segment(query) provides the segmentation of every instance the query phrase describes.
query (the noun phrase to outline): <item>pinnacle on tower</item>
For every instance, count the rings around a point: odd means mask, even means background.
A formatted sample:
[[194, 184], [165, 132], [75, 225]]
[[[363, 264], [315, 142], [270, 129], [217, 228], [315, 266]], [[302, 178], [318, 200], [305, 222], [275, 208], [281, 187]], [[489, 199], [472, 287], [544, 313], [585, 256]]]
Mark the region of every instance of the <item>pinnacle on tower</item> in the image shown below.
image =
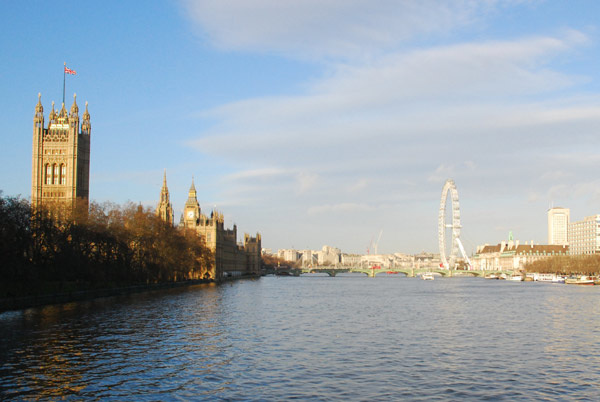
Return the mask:
[[156, 210], [156, 214], [164, 221], [173, 226], [174, 218], [174, 214], [172, 206], [169, 199], [169, 194], [167, 186], [166, 177], [166, 168], [163, 177], [163, 184], [161, 190], [160, 201], [158, 205]]
[[62, 105], [61, 109], [59, 113], [59, 118], [63, 118], [67, 117], [67, 112], [65, 108], [65, 104], [63, 102]]
[[43, 107], [41, 103], [41, 93], [38, 93], [38, 102], [35, 109], [36, 113], [40, 113], [41, 111], [43, 114]]
[[49, 116], [49, 120], [52, 121], [56, 119], [57, 115], [56, 114], [55, 107], [55, 103], [56, 102], [52, 101], [52, 109]]
[[164, 171], [163, 180], [163, 184], [161, 190], [161, 202], [169, 202], [169, 194], [167, 185], [166, 174], [166, 168]]
[[74, 99], [73, 104], [70, 111], [71, 113], [71, 117], [74, 117], [78, 115], [78, 110], [79, 112], [78, 106], [76, 102], [76, 94], [74, 94]]

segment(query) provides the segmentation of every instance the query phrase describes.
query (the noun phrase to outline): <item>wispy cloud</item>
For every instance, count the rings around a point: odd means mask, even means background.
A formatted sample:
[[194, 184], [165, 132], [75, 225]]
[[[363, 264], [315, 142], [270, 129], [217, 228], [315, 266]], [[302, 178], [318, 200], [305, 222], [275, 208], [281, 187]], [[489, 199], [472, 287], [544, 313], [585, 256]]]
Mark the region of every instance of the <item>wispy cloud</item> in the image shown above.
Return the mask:
[[374, 209], [365, 204], [347, 203], [341, 203], [339, 204], [330, 205], [330, 204], [314, 206], [308, 209], [308, 215], [323, 215], [339, 213], [363, 213], [367, 211]]
[[[581, 173], [583, 161], [567, 159], [566, 154], [578, 155], [590, 146], [599, 146], [600, 95], [581, 91], [590, 78], [562, 70], [560, 61], [590, 44], [591, 39], [581, 31], [563, 30], [553, 35], [539, 35], [503, 40], [469, 41], [440, 45], [401, 48], [400, 43], [416, 36], [455, 29], [474, 23], [495, 9], [516, 3], [499, 1], [475, 2], [471, 1], [447, 2], [429, 1], [383, 2], [372, 8], [372, 2], [301, 2], [291, 6], [265, 0], [253, 3], [252, 10], [239, 2], [200, 2], [188, 5], [195, 19], [214, 44], [229, 49], [276, 51], [319, 59], [325, 64], [323, 76], [307, 84], [304, 92], [283, 96], [250, 98], [201, 111], [200, 116], [216, 123], [190, 144], [198, 149], [254, 168], [231, 176], [246, 184], [245, 191], [276, 204], [286, 205], [286, 214], [296, 216], [299, 227], [306, 218], [323, 227], [341, 224], [333, 217], [349, 213], [365, 224], [395, 220], [411, 227], [429, 228], [432, 236], [403, 237], [408, 242], [427, 240], [434, 244], [437, 202], [443, 181], [452, 176], [466, 196], [472, 215], [487, 218], [484, 210], [512, 207], [516, 219], [531, 223], [533, 210], [553, 197], [569, 201], [576, 193], [592, 201], [598, 194], [588, 190], [593, 178]], [[365, 228], [359, 225], [349, 225], [346, 236], [358, 235]], [[479, 225], [480, 231], [493, 229], [495, 222]], [[428, 220], [419, 224], [415, 219], [425, 216]], [[257, 177], [273, 179], [256, 183]], [[368, 213], [369, 219], [357, 217]]]
[[319, 58], [360, 58], [394, 48], [405, 41], [419, 35], [437, 34], [474, 23], [482, 16], [503, 4], [509, 4], [515, 1], [487, 0], [476, 1], [468, 0], [445, 1], [433, 0], [406, 0], [401, 2], [393, 0], [358, 0], [350, 1], [328, 0], [306, 0], [293, 2], [274, 0], [228, 0], [188, 0], [183, 2], [187, 13], [196, 23], [201, 35], [218, 47], [229, 50], [260, 51], [275, 51], [298, 57]]

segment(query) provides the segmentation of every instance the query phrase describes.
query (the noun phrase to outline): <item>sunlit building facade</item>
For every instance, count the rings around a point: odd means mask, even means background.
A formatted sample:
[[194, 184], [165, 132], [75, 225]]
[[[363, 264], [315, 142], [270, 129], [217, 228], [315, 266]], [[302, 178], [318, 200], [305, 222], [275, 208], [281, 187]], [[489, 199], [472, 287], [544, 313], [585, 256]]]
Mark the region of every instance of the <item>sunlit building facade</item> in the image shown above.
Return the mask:
[[526, 264], [554, 256], [563, 256], [568, 254], [569, 250], [569, 245], [538, 245], [531, 242], [531, 244], [522, 244], [518, 241], [508, 240], [495, 245], [491, 245], [487, 244], [478, 246], [477, 251], [471, 258], [471, 262], [475, 270], [490, 270], [494, 271], [509, 270], [519, 270], [524, 268]]
[[585, 217], [583, 220], [570, 223], [568, 227], [568, 232], [570, 252], [571, 255], [583, 255], [600, 254], [600, 214]]
[[75, 95], [69, 113], [63, 103], [60, 111], [57, 114], [52, 101], [52, 109], [48, 117], [48, 122], [46, 127], [40, 93], [36, 103], [33, 125], [32, 176], [31, 206], [35, 208], [42, 207], [61, 210], [70, 213], [79, 202], [87, 209], [89, 198], [90, 135], [91, 131], [90, 116], [86, 102], [85, 111], [80, 122], [79, 111]]
[[568, 227], [570, 219], [570, 212], [569, 208], [555, 207], [549, 209], [547, 213], [548, 219], [548, 245], [565, 245], [569, 244], [568, 231]]
[[233, 225], [233, 229], [226, 229], [224, 225], [224, 215], [214, 209], [209, 215], [205, 215], [200, 208], [193, 179], [184, 208], [184, 213], [181, 218], [179, 226], [183, 229], [192, 229], [202, 239], [213, 254], [212, 266], [208, 276], [212, 279], [220, 280], [224, 277], [250, 274], [255, 275], [260, 273], [262, 261], [261, 254], [261, 235], [251, 236], [245, 233], [243, 243], [237, 244], [237, 226]]

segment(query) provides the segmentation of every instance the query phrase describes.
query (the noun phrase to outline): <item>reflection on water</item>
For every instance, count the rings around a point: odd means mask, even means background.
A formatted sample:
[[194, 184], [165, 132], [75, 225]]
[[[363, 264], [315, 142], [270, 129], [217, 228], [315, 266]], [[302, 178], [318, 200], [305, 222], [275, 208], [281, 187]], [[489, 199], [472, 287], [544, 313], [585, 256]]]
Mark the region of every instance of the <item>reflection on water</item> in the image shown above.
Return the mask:
[[497, 281], [469, 278], [438, 278], [433, 282], [393, 275], [375, 277], [271, 277], [253, 281], [232, 282], [219, 287], [205, 285], [0, 314], [0, 399], [109, 399], [118, 400], [211, 399], [278, 400], [290, 398], [307, 399], [395, 400], [400, 399], [596, 399], [600, 382], [600, 356], [598, 345], [600, 330], [600, 288]]

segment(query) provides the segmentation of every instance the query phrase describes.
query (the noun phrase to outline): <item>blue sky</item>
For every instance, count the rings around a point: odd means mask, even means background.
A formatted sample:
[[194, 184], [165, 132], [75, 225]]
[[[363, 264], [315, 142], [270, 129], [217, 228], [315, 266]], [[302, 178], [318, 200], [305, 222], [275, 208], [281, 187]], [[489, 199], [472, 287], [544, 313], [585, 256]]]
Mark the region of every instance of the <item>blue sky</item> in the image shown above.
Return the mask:
[[572, 220], [600, 212], [600, 80], [599, 29], [600, 1], [486, 0], [440, 1], [238, 0], [122, 2], [0, 1], [4, 22], [0, 28], [2, 113], [0, 190], [6, 195], [30, 196], [32, 119], [39, 91], [47, 117], [52, 101], [61, 104], [63, 61], [78, 74], [67, 78], [67, 107], [76, 91], [80, 109], [87, 99], [92, 122], [91, 197], [95, 201], [138, 202], [154, 207], [158, 199], [164, 168], [178, 221], [193, 175], [202, 207], [207, 212], [215, 206], [225, 214], [227, 225], [237, 224], [239, 232], [262, 232], [264, 248], [320, 248], [324, 243], [361, 254], [382, 231], [379, 252], [437, 251], [437, 214], [442, 186], [448, 177], [456, 181], [461, 203], [464, 243], [469, 252], [481, 243], [498, 243], [512, 230], [517, 240], [546, 242], [546, 210], [550, 205], [570, 207]]

